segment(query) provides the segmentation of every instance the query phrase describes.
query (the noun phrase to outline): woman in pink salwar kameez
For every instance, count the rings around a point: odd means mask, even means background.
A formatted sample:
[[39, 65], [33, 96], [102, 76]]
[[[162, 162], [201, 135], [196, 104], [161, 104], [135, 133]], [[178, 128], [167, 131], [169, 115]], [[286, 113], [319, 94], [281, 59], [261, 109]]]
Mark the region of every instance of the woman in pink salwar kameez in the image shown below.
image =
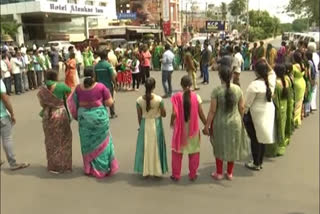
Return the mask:
[[194, 181], [197, 177], [197, 171], [199, 166], [200, 152], [200, 132], [198, 118], [199, 116], [203, 124], [206, 124], [206, 119], [203, 113], [201, 105], [202, 101], [199, 95], [191, 91], [192, 81], [189, 76], [184, 76], [181, 80], [181, 84], [183, 91], [176, 94], [171, 99], [173, 107], [171, 119], [171, 125], [174, 129], [173, 133], [172, 142], [172, 174], [171, 179], [177, 181], [181, 178], [181, 166], [183, 154], [189, 154], [189, 179]]

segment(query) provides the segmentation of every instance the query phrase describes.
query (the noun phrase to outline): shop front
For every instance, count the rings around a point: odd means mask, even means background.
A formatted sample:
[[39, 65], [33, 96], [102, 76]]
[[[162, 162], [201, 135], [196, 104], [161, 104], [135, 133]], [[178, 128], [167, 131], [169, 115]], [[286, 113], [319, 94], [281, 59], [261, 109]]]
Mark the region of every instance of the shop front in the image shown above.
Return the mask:
[[[29, 0], [16, 3], [9, 1], [5, 4], [1, 2], [1, 15], [9, 16], [13, 19], [22, 24], [18, 31], [16, 38], [17, 43], [20, 44], [25, 43], [25, 41], [38, 41], [59, 40], [80, 41], [89, 38], [89, 21], [91, 17], [100, 17], [106, 20], [116, 19], [115, 4], [115, 0], [107, 0], [87, 1], [81, 0], [77, 1], [61, 0], [55, 2], [47, 0], [36, 0], [32, 1]], [[90, 5], [87, 4], [91, 1]]]

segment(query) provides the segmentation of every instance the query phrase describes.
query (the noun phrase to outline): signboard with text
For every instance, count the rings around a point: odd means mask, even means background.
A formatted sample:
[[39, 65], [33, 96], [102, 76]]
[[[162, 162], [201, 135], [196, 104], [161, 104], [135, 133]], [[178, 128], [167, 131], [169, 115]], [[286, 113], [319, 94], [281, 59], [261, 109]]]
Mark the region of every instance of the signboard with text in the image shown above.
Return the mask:
[[119, 18], [117, 19], [128, 19], [135, 20], [137, 17], [136, 13], [118, 13], [117, 17]]
[[225, 31], [226, 26], [225, 25], [225, 21], [206, 21], [206, 27], [207, 31]]
[[41, 11], [46, 12], [56, 13], [73, 14], [85, 15], [92, 16], [96, 15], [101, 16], [106, 16], [111, 19], [116, 18], [116, 15], [115, 10], [112, 10], [112, 6], [105, 7], [88, 5], [77, 4], [59, 3], [51, 2], [41, 1], [40, 8], [41, 6]]

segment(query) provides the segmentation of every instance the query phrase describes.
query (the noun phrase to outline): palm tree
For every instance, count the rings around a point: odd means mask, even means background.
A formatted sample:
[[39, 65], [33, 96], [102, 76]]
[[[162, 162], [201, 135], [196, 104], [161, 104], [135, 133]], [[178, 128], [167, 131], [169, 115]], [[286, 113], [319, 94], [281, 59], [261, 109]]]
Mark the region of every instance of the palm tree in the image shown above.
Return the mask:
[[227, 6], [225, 2], [222, 2], [220, 8], [221, 8], [222, 20], [225, 21], [226, 20], [227, 12]]
[[0, 32], [1, 36], [5, 35], [9, 35], [13, 38], [15, 38], [15, 36], [18, 32], [18, 30], [21, 25], [22, 24], [17, 23], [17, 21], [11, 19], [6, 16], [1, 16], [0, 19], [0, 27], [1, 25]]
[[232, 2], [230, 3], [228, 8], [232, 16], [234, 16], [236, 19], [236, 23], [238, 23], [238, 19], [240, 15], [241, 15], [245, 12], [247, 5], [247, 4], [246, 0], [232, 0]]

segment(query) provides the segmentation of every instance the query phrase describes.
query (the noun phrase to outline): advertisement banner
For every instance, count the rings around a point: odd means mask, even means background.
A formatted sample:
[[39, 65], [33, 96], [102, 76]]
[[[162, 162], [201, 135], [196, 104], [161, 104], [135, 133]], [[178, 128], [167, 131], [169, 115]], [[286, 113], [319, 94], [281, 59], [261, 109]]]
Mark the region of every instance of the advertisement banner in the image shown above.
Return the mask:
[[117, 13], [120, 14], [136, 14], [136, 18], [132, 20], [132, 25], [138, 26], [143, 25], [147, 25], [154, 24], [159, 25], [160, 19], [160, 12], [161, 0], [121, 0], [123, 1], [117, 0], [116, 3]]
[[170, 36], [171, 34], [171, 22], [169, 21], [167, 21], [163, 23], [163, 31], [165, 36]]
[[225, 31], [225, 21], [206, 21], [206, 27], [207, 31]]

